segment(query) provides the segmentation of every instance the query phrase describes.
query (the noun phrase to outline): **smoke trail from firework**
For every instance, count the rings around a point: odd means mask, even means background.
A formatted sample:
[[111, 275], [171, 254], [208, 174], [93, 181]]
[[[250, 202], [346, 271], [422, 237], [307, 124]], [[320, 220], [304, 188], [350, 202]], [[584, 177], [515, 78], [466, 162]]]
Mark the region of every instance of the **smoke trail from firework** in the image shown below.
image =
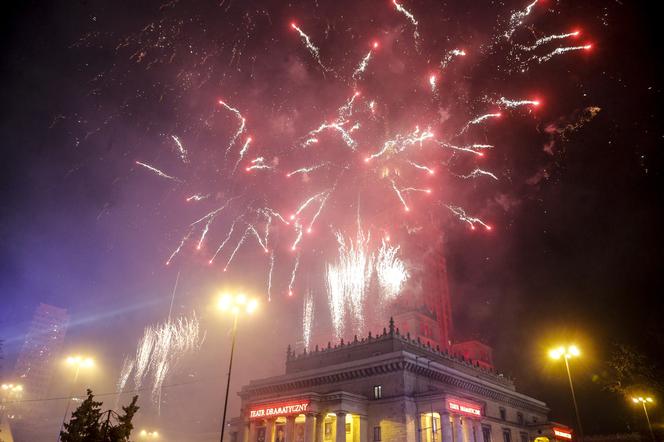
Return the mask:
[[381, 291], [380, 292], [383, 300], [388, 302], [397, 298], [406, 282], [410, 276], [405, 264], [398, 256], [399, 246], [394, 247], [390, 245], [383, 240], [376, 259], [376, 274]]

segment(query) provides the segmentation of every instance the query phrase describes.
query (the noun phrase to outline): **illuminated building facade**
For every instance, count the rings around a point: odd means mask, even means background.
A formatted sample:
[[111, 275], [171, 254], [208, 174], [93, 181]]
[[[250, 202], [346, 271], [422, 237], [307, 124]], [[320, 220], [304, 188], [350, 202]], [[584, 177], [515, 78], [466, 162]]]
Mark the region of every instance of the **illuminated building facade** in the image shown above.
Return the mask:
[[513, 382], [489, 368], [482, 367], [475, 361], [461, 358], [444, 349], [436, 348], [402, 333], [390, 320], [390, 325], [378, 336], [369, 335], [362, 339], [297, 354], [288, 349], [285, 374], [251, 382], [241, 389], [241, 415], [232, 422], [229, 441], [234, 442], [376, 442], [382, 441], [429, 442], [547, 442], [553, 440], [567, 441], [571, 436], [571, 430], [563, 425], [547, 422], [548, 407], [543, 402], [517, 392]]

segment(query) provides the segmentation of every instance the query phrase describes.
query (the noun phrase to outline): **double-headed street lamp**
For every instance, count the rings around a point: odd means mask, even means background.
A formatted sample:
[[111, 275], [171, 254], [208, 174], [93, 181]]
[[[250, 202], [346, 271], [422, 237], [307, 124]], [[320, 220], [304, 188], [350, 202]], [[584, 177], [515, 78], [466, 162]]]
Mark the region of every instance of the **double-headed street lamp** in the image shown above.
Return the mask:
[[637, 404], [642, 404], [645, 415], [650, 433], [653, 442], [657, 442], [656, 441], [647, 410], [647, 404], [652, 404], [654, 401], [652, 397], [647, 396], [645, 397], [639, 396], [637, 397], [632, 397], [632, 401]]
[[155, 430], [148, 430], [144, 429], [139, 432], [139, 438], [149, 440], [158, 440], [160, 436], [159, 432]]
[[62, 432], [69, 410], [73, 394], [74, 389], [81, 369], [89, 369], [95, 366], [94, 360], [90, 357], [86, 357], [78, 355], [73, 356], [68, 356], [65, 360], [66, 365], [74, 369], [74, 375], [72, 380], [70, 393], [68, 397], [65, 411], [58, 436], [58, 442], [60, 439], [60, 432]]
[[584, 435], [577, 403], [570, 370], [569, 360], [574, 357], [579, 357], [581, 353], [579, 349], [576, 345], [570, 345], [568, 346], [561, 346], [550, 350], [549, 355], [551, 358], [557, 360], [563, 358], [564, 360], [569, 382], [571, 392], [576, 416], [579, 433], [579, 439], [583, 440]]
[[232, 339], [229, 365], [227, 382], [222, 420], [222, 424], [220, 441], [223, 442], [226, 423], [226, 418], [228, 398], [229, 392], [234, 351], [238, 319], [241, 314], [251, 315], [258, 307], [258, 301], [255, 299], [249, 299], [246, 295], [242, 294], [230, 295], [232, 294], [224, 294], [218, 301], [218, 308], [222, 311], [233, 315]]

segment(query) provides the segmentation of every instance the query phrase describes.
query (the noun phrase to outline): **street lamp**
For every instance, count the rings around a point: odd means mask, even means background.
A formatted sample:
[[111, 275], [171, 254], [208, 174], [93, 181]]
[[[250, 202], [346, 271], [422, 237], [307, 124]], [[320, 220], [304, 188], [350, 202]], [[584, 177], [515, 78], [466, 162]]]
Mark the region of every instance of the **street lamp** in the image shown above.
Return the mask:
[[224, 437], [228, 399], [235, 343], [238, 319], [240, 314], [245, 314], [250, 315], [258, 308], [258, 301], [255, 299], [249, 299], [246, 295], [242, 294], [230, 295], [232, 294], [223, 294], [219, 300], [217, 306], [222, 312], [229, 313], [233, 315], [232, 339], [229, 366], [223, 413], [222, 418], [221, 436], [219, 441], [223, 442]]
[[637, 397], [632, 397], [632, 401], [637, 404], [641, 403], [644, 411], [651, 437], [654, 442], [656, 441], [649, 417], [647, 409], [647, 404], [650, 403], [652, 404], [654, 401], [652, 397], [643, 397], [639, 396]]
[[151, 431], [143, 429], [139, 433], [139, 437], [142, 439], [149, 439], [153, 440], [158, 439], [160, 435], [159, 435], [158, 431], [155, 430]]
[[566, 347], [562, 346], [550, 350], [549, 355], [552, 359], [557, 360], [563, 357], [569, 382], [571, 392], [576, 416], [579, 433], [579, 439], [583, 441], [584, 435], [580, 417], [571, 375], [569, 360], [574, 357], [579, 357], [581, 353], [579, 348], [575, 345], [570, 345]]
[[74, 375], [72, 380], [70, 393], [68, 397], [65, 411], [58, 436], [58, 442], [60, 439], [60, 432], [62, 432], [69, 410], [75, 386], [81, 369], [86, 369], [94, 367], [95, 364], [93, 359], [89, 357], [80, 356], [79, 354], [74, 356], [68, 356], [65, 360], [66, 365], [70, 367], [74, 368]]

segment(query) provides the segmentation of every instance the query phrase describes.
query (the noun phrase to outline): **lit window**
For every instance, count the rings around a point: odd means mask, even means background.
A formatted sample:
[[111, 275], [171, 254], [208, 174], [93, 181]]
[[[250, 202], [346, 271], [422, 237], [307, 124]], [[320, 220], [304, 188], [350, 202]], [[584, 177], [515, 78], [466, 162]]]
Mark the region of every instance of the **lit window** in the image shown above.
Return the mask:
[[373, 430], [373, 440], [374, 442], [378, 442], [382, 440], [381, 435], [381, 427], [379, 426], [375, 426]]
[[380, 385], [378, 385], [373, 387], [373, 398], [376, 399], [381, 399], [382, 397], [382, 386]]

